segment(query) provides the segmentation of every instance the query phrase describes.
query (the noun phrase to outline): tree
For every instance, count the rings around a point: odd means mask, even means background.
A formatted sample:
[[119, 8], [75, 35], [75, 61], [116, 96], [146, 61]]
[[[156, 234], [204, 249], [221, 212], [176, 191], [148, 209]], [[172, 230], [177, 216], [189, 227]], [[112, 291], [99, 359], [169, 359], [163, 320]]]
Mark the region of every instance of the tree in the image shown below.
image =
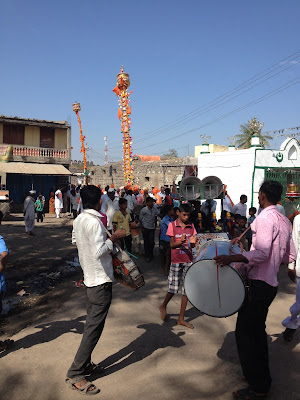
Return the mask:
[[262, 126], [263, 128], [264, 123], [260, 123], [258, 119], [254, 117], [245, 124], [240, 125], [240, 131], [243, 133], [236, 135], [235, 136], [237, 148], [245, 149], [250, 148], [251, 144], [251, 139], [254, 133], [258, 135], [260, 139], [260, 143], [263, 148], [267, 147], [271, 147], [270, 146], [269, 140], [273, 140], [273, 137], [269, 135], [263, 135], [261, 132]]
[[167, 153], [166, 153], [162, 155], [166, 158], [178, 158], [178, 152], [173, 148], [171, 149], [169, 149]]

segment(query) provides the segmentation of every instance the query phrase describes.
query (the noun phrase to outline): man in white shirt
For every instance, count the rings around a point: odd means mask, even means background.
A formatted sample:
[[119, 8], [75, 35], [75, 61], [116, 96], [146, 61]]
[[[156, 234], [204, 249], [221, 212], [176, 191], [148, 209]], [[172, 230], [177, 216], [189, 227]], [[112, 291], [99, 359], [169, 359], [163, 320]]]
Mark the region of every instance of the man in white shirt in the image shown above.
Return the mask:
[[112, 232], [113, 226], [112, 222], [114, 214], [119, 210], [119, 204], [118, 199], [119, 198], [115, 197], [115, 192], [113, 188], [108, 189], [108, 196], [106, 201], [103, 208], [102, 206], [100, 211], [107, 215], [107, 229], [111, 232]]
[[146, 207], [141, 209], [139, 217], [142, 229], [143, 236], [144, 242], [144, 251], [146, 259], [146, 262], [150, 262], [153, 257], [153, 251], [155, 243], [155, 238], [156, 218], [159, 214], [159, 211], [155, 205], [154, 207], [154, 199], [149, 196], [146, 199]]
[[66, 382], [68, 386], [80, 393], [90, 395], [97, 394], [100, 390], [92, 383], [86, 380], [85, 375], [89, 374], [98, 367], [91, 360], [91, 354], [101, 336], [104, 326], [106, 317], [111, 303], [112, 295], [113, 269], [112, 258], [111, 253], [113, 249], [113, 243], [118, 240], [125, 237], [125, 230], [119, 228], [109, 239], [101, 221], [100, 208], [101, 190], [93, 185], [87, 185], [81, 191], [81, 196], [83, 204], [84, 212], [74, 220], [72, 236], [72, 243], [77, 245], [78, 251], [79, 259], [84, 275], [84, 283], [86, 287], [87, 301], [87, 315], [85, 328], [80, 345], [73, 362], [67, 373], [67, 377]]
[[63, 188], [59, 187], [58, 186], [58, 190], [55, 193], [55, 208], [56, 218], [60, 218], [60, 214], [63, 207], [63, 198], [61, 190]]
[[108, 184], [105, 188], [105, 190], [101, 198], [101, 212], [105, 213], [104, 209], [105, 203], [108, 198], [109, 185], [108, 187]]
[[128, 190], [127, 195], [126, 193], [124, 197], [127, 201], [127, 212], [132, 215], [134, 207], [137, 203], [135, 196], [132, 190]]
[[246, 217], [247, 213], [247, 204], [246, 206], [247, 200], [247, 196], [245, 195], [241, 195], [240, 198], [240, 202], [233, 206], [232, 211], [233, 214], [238, 214], [242, 216]]
[[293, 225], [293, 239], [297, 254], [297, 260], [289, 265], [288, 275], [293, 282], [297, 281], [296, 294], [296, 299], [295, 303], [291, 306], [290, 311], [291, 315], [283, 320], [282, 324], [286, 329], [283, 333], [283, 337], [286, 342], [290, 342], [293, 338], [296, 331], [300, 325], [300, 245], [300, 215], [298, 215], [294, 218]]

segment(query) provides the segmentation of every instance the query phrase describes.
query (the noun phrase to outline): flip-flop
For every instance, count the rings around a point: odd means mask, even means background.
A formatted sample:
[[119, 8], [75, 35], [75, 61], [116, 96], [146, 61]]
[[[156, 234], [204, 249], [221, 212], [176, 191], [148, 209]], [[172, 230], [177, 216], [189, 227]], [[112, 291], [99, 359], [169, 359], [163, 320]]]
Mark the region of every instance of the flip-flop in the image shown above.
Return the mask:
[[[78, 388], [78, 387], [75, 386], [75, 384], [86, 378], [79, 378], [70, 379], [70, 378], [65, 379], [65, 383], [72, 389], [83, 395], [95, 395], [99, 393], [100, 391], [100, 389], [95, 386], [92, 382], [87, 381], [87, 383]], [[92, 387], [95, 389], [89, 390]]]
[[248, 388], [241, 389], [236, 391], [232, 393], [235, 399], [248, 400], [252, 400], [257, 399], [264, 398], [268, 396], [268, 393], [257, 393], [253, 391], [250, 387], [246, 387]]

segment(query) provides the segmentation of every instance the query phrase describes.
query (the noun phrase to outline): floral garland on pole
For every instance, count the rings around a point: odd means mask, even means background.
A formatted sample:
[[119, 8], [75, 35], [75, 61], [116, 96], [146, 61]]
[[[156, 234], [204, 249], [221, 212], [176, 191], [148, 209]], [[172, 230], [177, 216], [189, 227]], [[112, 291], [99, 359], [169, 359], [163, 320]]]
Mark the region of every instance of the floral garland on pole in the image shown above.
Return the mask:
[[127, 89], [130, 85], [129, 74], [125, 73], [122, 65], [121, 72], [117, 76], [117, 84], [113, 91], [117, 95], [119, 99], [119, 103], [118, 116], [121, 123], [121, 132], [123, 135], [122, 143], [123, 145], [123, 157], [124, 179], [125, 184], [131, 184], [133, 181], [133, 170], [132, 147], [132, 137], [130, 136], [131, 124], [131, 107], [129, 104], [129, 96], [132, 92], [128, 93]]

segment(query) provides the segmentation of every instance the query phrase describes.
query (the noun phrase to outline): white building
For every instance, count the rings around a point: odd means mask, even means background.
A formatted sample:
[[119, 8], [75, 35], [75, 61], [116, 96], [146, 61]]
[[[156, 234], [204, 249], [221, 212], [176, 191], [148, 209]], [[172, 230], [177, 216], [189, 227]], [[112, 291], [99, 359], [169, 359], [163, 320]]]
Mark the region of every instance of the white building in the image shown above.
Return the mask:
[[283, 193], [281, 201], [286, 210], [286, 214], [290, 212], [290, 207], [285, 200], [287, 184], [292, 182], [300, 184], [300, 146], [298, 141], [294, 138], [288, 138], [282, 144], [279, 150], [263, 149], [259, 144], [259, 138], [253, 135], [251, 147], [249, 149], [239, 150], [235, 149], [234, 146], [230, 146], [228, 151], [213, 153], [209, 153], [208, 145], [204, 144], [202, 147], [202, 152], [198, 157], [198, 178], [201, 180], [208, 176], [217, 176], [227, 187], [227, 191], [232, 200], [235, 204], [239, 202], [240, 195], [244, 194], [248, 196], [247, 206], [259, 207], [258, 200], [258, 192], [261, 185], [265, 179], [279, 181], [283, 186]]

